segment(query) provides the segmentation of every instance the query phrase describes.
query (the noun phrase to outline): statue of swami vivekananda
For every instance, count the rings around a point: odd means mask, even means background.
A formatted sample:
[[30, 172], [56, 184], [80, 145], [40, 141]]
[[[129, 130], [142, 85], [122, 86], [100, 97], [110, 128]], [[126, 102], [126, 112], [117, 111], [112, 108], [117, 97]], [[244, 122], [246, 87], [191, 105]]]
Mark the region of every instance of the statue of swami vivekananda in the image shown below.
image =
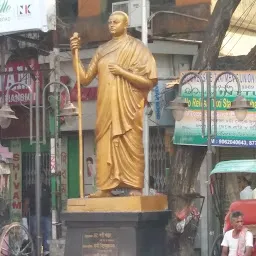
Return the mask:
[[[118, 11], [111, 14], [108, 21], [109, 29], [112, 39], [98, 48], [87, 69], [87, 71], [81, 63], [75, 56], [74, 51], [80, 48], [80, 40], [79, 36], [74, 36], [70, 39], [75, 71], [80, 74], [81, 82], [82, 86], [87, 86], [98, 75], [97, 117], [96, 124], [96, 145], [97, 151], [96, 170], [96, 177], [97, 189], [96, 193], [90, 195], [90, 197], [105, 197], [112, 196], [111, 191], [116, 188], [130, 188], [130, 196], [141, 196], [144, 183], [144, 160], [143, 137], [143, 115], [148, 93], [157, 83], [157, 73], [155, 60], [148, 48], [140, 41], [128, 35], [127, 30], [129, 20], [127, 15], [123, 12]], [[78, 70], [75, 68], [78, 61], [80, 62]]]

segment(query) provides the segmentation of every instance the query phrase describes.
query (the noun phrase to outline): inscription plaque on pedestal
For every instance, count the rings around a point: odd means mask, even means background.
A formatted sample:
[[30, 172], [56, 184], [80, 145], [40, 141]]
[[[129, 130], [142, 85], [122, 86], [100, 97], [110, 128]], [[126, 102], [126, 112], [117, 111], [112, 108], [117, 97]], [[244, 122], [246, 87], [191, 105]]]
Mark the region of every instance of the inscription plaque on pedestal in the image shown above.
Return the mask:
[[117, 234], [115, 230], [113, 229], [108, 229], [102, 228], [104, 229], [87, 229], [87, 231], [83, 233], [83, 241], [82, 246], [83, 256], [118, 256], [118, 243]]

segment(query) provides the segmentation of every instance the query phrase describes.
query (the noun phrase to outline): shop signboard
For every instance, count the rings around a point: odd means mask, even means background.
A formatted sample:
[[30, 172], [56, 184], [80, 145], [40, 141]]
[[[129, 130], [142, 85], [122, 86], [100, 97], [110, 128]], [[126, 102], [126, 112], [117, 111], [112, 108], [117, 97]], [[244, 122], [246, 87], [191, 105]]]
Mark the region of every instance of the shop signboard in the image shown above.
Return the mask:
[[[231, 106], [231, 102], [235, 99], [238, 94], [238, 86], [233, 76], [226, 74], [219, 79], [216, 87], [217, 91], [216, 103], [217, 113], [217, 135], [211, 138], [212, 145], [230, 147], [256, 147], [256, 139], [255, 135], [256, 129], [256, 121], [255, 108], [249, 111], [244, 121], [238, 121], [233, 111], [226, 110]], [[202, 146], [207, 144], [207, 137], [202, 137], [202, 115], [201, 110], [203, 105], [205, 112], [205, 130], [207, 135], [207, 128], [206, 124], [207, 116], [206, 110], [207, 108], [206, 71], [200, 74], [204, 82], [204, 101], [201, 100], [201, 87], [197, 78], [190, 77], [188, 82], [182, 86], [182, 96], [188, 104], [188, 108], [182, 120], [175, 123], [174, 144], [185, 145], [195, 145]], [[238, 78], [241, 84], [242, 95], [248, 100], [249, 100], [252, 107], [256, 108], [256, 72], [252, 71], [234, 71]], [[211, 124], [212, 132], [214, 129], [214, 113], [213, 108], [214, 104], [213, 83], [220, 71], [213, 71], [211, 74], [211, 108], [212, 120]], [[184, 72], [181, 76], [185, 74]]]
[[15, 0], [0, 0], [0, 28], [1, 34], [10, 34], [24, 32], [39, 30], [45, 32], [56, 29], [56, 0], [23, 0], [19, 1]]
[[21, 145], [21, 141], [19, 140], [12, 140], [10, 149], [13, 154], [13, 161], [11, 170], [11, 174], [10, 181], [11, 181], [10, 186], [11, 207], [10, 211], [11, 215], [11, 220], [14, 221], [20, 221], [22, 217], [22, 166]]
[[[41, 69], [37, 59], [29, 59], [25, 61], [27, 62], [21, 61], [8, 61], [5, 68], [5, 71], [8, 72], [4, 77], [4, 84], [3, 88], [5, 92], [5, 102], [9, 102], [10, 105], [18, 105], [22, 104], [29, 105], [31, 94], [33, 103], [35, 102], [35, 81], [31, 74], [27, 72], [29, 66], [32, 71], [34, 76], [36, 75], [36, 71]], [[38, 71], [40, 86], [42, 85], [42, 73]], [[10, 86], [14, 84], [14, 83], [18, 83], [9, 91], [9, 95], [7, 97], [7, 91]], [[29, 90], [25, 85], [31, 86], [32, 95]], [[0, 94], [2, 97], [2, 93], [0, 90]]]

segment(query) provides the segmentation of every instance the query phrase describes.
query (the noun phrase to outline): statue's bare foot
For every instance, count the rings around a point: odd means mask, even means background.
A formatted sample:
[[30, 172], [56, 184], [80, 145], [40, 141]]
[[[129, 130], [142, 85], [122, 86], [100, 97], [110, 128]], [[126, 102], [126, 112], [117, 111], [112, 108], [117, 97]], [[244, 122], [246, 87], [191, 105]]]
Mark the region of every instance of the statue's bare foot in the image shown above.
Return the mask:
[[107, 197], [111, 197], [113, 196], [111, 192], [112, 191], [106, 190], [99, 190], [94, 193], [89, 195], [88, 197], [91, 198], [100, 198]]
[[129, 196], [142, 196], [142, 191], [138, 189], [132, 189], [131, 191], [130, 189]]

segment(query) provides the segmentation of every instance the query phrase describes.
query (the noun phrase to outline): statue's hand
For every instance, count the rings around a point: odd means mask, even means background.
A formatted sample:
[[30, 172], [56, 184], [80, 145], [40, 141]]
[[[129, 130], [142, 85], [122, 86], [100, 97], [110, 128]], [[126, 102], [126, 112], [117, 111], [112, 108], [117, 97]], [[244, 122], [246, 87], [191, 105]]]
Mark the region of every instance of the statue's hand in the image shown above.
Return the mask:
[[119, 65], [115, 64], [109, 64], [108, 67], [110, 72], [114, 75], [121, 75], [123, 70]]
[[80, 47], [80, 42], [81, 44], [80, 40], [81, 41], [79, 36], [78, 33], [74, 33], [72, 37], [70, 39], [70, 47], [73, 53], [76, 49], [79, 49]]

